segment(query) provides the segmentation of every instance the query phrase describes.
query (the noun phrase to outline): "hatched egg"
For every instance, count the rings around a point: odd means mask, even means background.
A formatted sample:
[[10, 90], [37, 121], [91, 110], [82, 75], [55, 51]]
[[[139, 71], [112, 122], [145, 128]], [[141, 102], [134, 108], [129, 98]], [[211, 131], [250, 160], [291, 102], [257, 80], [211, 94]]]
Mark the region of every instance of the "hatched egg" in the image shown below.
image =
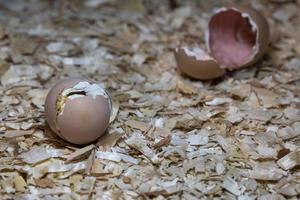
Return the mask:
[[187, 75], [188, 75], [193, 78], [204, 80], [207, 80], [216, 78], [222, 76], [225, 72], [225, 70], [221, 68], [220, 67], [216, 60], [211, 57], [207, 54], [201, 49], [197, 47], [190, 48], [188, 47], [181, 47], [175, 50], [175, 58], [177, 62], [178, 67], [180, 71]]
[[45, 110], [46, 120], [52, 131], [54, 131], [58, 136], [71, 143], [76, 144], [87, 144], [92, 142], [104, 134], [109, 124], [112, 106], [111, 105], [111, 99], [105, 90], [94, 82], [86, 79], [76, 78], [70, 78], [61, 81], [54, 85], [47, 95], [45, 105]]
[[270, 30], [266, 19], [257, 11], [251, 8], [245, 7], [229, 7], [218, 9], [208, 22], [207, 30], [205, 32], [205, 42], [209, 53], [207, 53], [199, 47], [181, 46], [175, 50], [175, 57], [179, 70], [190, 77], [205, 80], [213, 79], [222, 76], [228, 70], [232, 70], [237, 69], [251, 65], [258, 61], [263, 56], [267, 49], [270, 41]]
[[266, 18], [257, 11], [248, 7], [230, 7], [226, 8], [219, 8], [209, 21], [205, 39], [206, 39], [206, 45], [210, 52], [211, 56], [215, 58], [222, 67], [228, 69], [236, 69], [248, 66], [254, 63], [263, 56], [268, 47], [270, 39], [270, 31]]

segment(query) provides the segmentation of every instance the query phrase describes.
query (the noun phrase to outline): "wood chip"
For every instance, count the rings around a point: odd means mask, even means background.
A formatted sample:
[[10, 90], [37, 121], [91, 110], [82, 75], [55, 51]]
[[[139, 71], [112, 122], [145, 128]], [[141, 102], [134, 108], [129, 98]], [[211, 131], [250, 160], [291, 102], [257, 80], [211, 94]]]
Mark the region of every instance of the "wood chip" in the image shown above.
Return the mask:
[[95, 148], [95, 145], [91, 144], [92, 145], [89, 145], [83, 148], [79, 149], [72, 153], [73, 154], [68, 155], [66, 162], [67, 163], [72, 161], [85, 154], [89, 152]]
[[286, 170], [292, 169], [293, 168], [299, 165], [300, 165], [300, 149], [297, 150], [288, 154], [277, 161], [277, 164], [282, 168]]
[[191, 94], [195, 94], [197, 93], [197, 89], [190, 84], [187, 83], [181, 80], [177, 80], [177, 88], [181, 93], [191, 95]]
[[5, 138], [12, 138], [19, 137], [23, 136], [32, 135], [35, 130], [33, 129], [29, 130], [16, 130], [6, 131], [6, 133], [4, 135]]
[[169, 135], [164, 138], [153, 144], [152, 147], [155, 149], [159, 148], [163, 146], [168, 146], [170, 144], [172, 136], [170, 135]]
[[25, 188], [27, 185], [27, 184], [22, 176], [17, 175], [16, 177], [15, 175], [14, 182], [14, 186], [15, 184], [16, 191], [21, 192], [25, 192]]
[[147, 123], [133, 120], [129, 120], [124, 123], [128, 126], [130, 126], [132, 128], [138, 129], [144, 132], [148, 131], [150, 129], [151, 125]]
[[254, 166], [253, 170], [250, 171], [250, 177], [255, 179], [260, 180], [274, 181], [279, 180], [283, 177], [284, 173], [284, 171], [280, 169], [273, 163], [268, 163], [258, 164], [258, 163]]
[[121, 133], [117, 132], [112, 132], [114, 133], [109, 133], [104, 135], [99, 138], [99, 140], [96, 145], [99, 149], [103, 151], [107, 151], [111, 149], [112, 147], [116, 145], [117, 142], [121, 139], [122, 135]]
[[261, 88], [252, 87], [261, 102], [262, 106], [266, 108], [274, 107], [278, 105], [278, 100], [277, 102], [278, 96], [278, 95], [271, 91], [267, 89]]
[[251, 86], [248, 84], [244, 84], [246, 85], [238, 85], [234, 87], [231, 90], [230, 88], [230, 93], [234, 96], [236, 96], [242, 99], [243, 99], [249, 96], [251, 91]]
[[35, 183], [38, 187], [45, 188], [52, 188], [56, 185], [55, 184], [53, 180], [49, 178], [44, 178], [40, 179], [34, 179]]

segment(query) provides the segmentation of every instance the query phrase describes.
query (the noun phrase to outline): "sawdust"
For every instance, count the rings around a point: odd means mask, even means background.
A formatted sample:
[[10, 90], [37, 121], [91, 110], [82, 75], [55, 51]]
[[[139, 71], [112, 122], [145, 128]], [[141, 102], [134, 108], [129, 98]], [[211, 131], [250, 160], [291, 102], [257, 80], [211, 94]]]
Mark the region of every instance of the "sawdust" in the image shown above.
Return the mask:
[[[0, 199], [9, 199], [167, 199], [298, 199], [300, 194], [299, 150], [300, 146], [300, 59], [300, 15], [296, 14], [300, 7], [300, 1], [242, 1], [259, 10], [266, 16], [272, 28], [273, 36], [269, 51], [261, 61], [250, 68], [228, 73], [221, 79], [204, 82], [189, 79], [178, 72], [172, 51], [180, 42], [204, 44], [203, 38], [207, 21], [214, 8], [243, 2], [233, 0], [211, 1], [143, 1], [129, 0], [43, 1], [32, 0], [28, 1], [1, 1], [0, 6], [0, 148]], [[46, 124], [44, 116], [44, 102], [46, 94], [56, 82], [65, 77], [83, 77], [92, 79], [106, 88], [111, 96], [113, 111], [110, 126], [106, 134], [93, 144], [85, 147], [72, 146], [54, 135]]]

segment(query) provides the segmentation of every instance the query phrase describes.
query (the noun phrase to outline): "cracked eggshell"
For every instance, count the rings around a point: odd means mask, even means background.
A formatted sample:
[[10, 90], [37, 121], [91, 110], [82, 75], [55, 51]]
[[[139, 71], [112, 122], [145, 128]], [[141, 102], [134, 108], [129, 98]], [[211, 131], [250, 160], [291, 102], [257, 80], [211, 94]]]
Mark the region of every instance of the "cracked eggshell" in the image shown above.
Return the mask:
[[197, 47], [191, 48], [185, 47], [181, 47], [176, 49], [174, 53], [177, 64], [178, 67], [180, 71], [189, 76], [196, 79], [204, 80], [208, 80], [220, 77], [221, 76], [225, 73], [224, 69], [220, 68], [219, 64], [211, 57], [208, 55], [201, 49]]
[[[69, 78], [61, 81], [52, 87], [47, 96], [45, 104], [45, 110], [46, 120], [52, 131], [65, 140], [74, 144], [87, 144], [92, 142], [104, 134], [108, 126], [111, 112], [111, 100], [104, 90], [99, 86], [99, 90], [97, 95], [92, 95], [84, 88], [76, 87], [83, 83], [88, 86], [96, 86], [95, 83], [86, 79], [76, 78]], [[103, 95], [99, 94], [103, 93]]]
[[249, 66], [254, 63], [263, 56], [267, 49], [270, 41], [270, 30], [267, 21], [262, 14], [252, 8], [246, 7], [230, 7], [218, 9], [216, 12], [211, 18], [208, 24], [205, 38], [207, 47], [209, 50], [212, 57], [220, 63], [222, 68], [230, 69], [236, 69]]

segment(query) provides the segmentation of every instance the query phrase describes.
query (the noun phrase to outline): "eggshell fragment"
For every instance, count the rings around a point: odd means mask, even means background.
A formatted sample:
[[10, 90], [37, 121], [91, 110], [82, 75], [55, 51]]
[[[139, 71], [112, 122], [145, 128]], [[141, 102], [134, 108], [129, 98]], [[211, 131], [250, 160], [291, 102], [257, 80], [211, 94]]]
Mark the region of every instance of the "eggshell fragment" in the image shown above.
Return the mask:
[[71, 143], [78, 144], [87, 144], [92, 142], [104, 134], [108, 126], [111, 112], [111, 100], [103, 88], [89, 80], [78, 78], [71, 78], [59, 82], [51, 89], [47, 96], [45, 104], [45, 113], [47, 122], [52, 130], [60, 137]]
[[254, 63], [263, 56], [267, 49], [270, 39], [270, 30], [266, 19], [256, 10], [246, 7], [230, 7], [228, 8], [221, 8], [213, 15], [208, 24], [208, 28], [206, 34], [206, 42], [211, 55], [215, 59], [221, 64], [222, 68], [235, 69], [248, 66]]
[[193, 49], [186, 47], [182, 47], [175, 50], [175, 58], [177, 62], [178, 67], [184, 74], [188, 75], [193, 78], [204, 80], [207, 80], [216, 78], [222, 76], [225, 72], [225, 70], [220, 68], [219, 64], [211, 57], [208, 55], [201, 49], [197, 47], [191, 48]]

